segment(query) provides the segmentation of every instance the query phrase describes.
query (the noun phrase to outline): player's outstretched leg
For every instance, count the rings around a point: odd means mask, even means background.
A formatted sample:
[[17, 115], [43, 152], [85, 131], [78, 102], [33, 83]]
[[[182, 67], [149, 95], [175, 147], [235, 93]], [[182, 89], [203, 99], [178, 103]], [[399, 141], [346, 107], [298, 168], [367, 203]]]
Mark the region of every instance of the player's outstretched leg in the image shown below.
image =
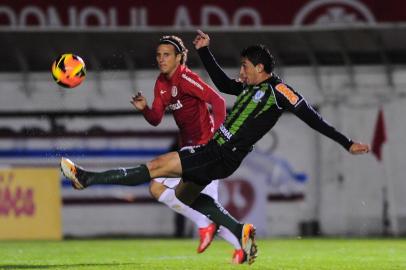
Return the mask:
[[134, 186], [142, 184], [150, 181], [151, 179], [147, 166], [143, 164], [137, 166], [133, 168], [129, 168], [127, 169], [123, 168], [110, 170], [102, 172], [94, 172], [88, 171], [75, 164], [70, 160], [66, 158], [61, 158], [61, 162], [60, 164], [62, 173], [71, 181], [72, 185], [75, 189], [83, 189], [89, 186], [94, 185], [123, 185]]

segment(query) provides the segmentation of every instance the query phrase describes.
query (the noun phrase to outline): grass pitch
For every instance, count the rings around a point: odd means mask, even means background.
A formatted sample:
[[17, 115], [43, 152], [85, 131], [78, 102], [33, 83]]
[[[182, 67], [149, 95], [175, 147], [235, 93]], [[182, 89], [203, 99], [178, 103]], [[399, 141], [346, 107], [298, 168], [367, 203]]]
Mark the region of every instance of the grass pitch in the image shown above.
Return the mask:
[[162, 240], [132, 239], [128, 240], [90, 240], [46, 241], [0, 241], [0, 269], [134, 269], [263, 269], [286, 270], [313, 270], [317, 269], [334, 270], [383, 270], [387, 269], [406, 270], [406, 239], [364, 239], [360, 240], [334, 239], [275, 239], [258, 241], [259, 255], [256, 262], [252, 266], [244, 265], [235, 266], [230, 263], [233, 248], [223, 241], [215, 240], [206, 252], [200, 255], [196, 254], [197, 240]]

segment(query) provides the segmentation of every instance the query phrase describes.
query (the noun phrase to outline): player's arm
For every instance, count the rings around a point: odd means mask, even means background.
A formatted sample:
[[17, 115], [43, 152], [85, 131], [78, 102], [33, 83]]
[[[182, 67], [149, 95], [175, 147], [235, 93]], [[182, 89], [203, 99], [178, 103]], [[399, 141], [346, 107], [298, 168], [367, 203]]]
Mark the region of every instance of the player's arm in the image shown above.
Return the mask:
[[165, 111], [165, 107], [159, 93], [157, 95], [157, 91], [155, 91], [155, 95], [153, 103], [151, 108], [150, 109], [148, 105], [146, 99], [142, 94], [141, 92], [138, 92], [137, 95], [133, 96], [131, 102], [136, 109], [142, 113], [147, 122], [154, 126], [157, 126], [161, 121], [163, 117]]
[[214, 130], [217, 130], [224, 121], [226, 114], [226, 104], [224, 98], [219, 95], [214, 89], [207, 84], [197, 75], [193, 73], [190, 73], [182, 75], [182, 79], [181, 83], [182, 85], [182, 89], [189, 94], [198, 98], [202, 100], [211, 105], [212, 109], [212, 113], [214, 122]]
[[306, 102], [306, 100], [299, 94], [288, 86], [280, 82], [275, 88], [276, 88], [275, 94], [277, 99], [278, 105], [285, 109], [290, 111], [311, 127], [317, 131], [335, 141], [341, 145], [352, 154], [360, 154], [369, 152], [369, 146], [365, 144], [354, 142], [338, 131], [332, 126], [324, 120], [318, 112], [316, 112], [314, 108]]
[[224, 93], [235, 95], [239, 95], [243, 89], [243, 83], [239, 81], [229, 78], [219, 65], [215, 59], [208, 46], [210, 39], [208, 35], [198, 30], [198, 34], [193, 42], [200, 58], [202, 61], [204, 66], [213, 82], [219, 90]]
[[214, 131], [216, 131], [225, 120], [226, 114], [226, 103], [223, 97], [220, 96], [213, 88], [209, 87], [207, 90], [207, 97], [208, 95], [206, 102], [211, 105], [213, 118], [214, 122]]

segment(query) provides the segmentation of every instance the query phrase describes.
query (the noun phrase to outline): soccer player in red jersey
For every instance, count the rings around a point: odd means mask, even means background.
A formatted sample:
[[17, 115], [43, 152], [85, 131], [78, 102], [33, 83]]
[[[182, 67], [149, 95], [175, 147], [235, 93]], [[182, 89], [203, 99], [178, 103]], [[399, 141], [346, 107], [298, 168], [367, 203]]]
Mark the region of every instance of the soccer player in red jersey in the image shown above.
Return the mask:
[[[154, 99], [150, 108], [148, 102], [141, 92], [132, 97], [131, 102], [135, 108], [143, 114], [145, 118], [151, 125], [156, 126], [160, 123], [166, 110], [169, 109], [172, 113], [180, 132], [180, 147], [185, 148], [190, 148], [193, 152], [193, 148], [207, 143], [225, 119], [226, 107], [224, 99], [195, 73], [194, 73], [185, 65], [188, 52], [180, 38], [176, 36], [165, 36], [160, 39], [156, 52], [156, 60], [160, 73], [156, 81], [154, 89]], [[153, 197], [177, 212], [192, 220], [199, 227], [200, 242], [197, 252], [202, 253], [211, 242], [217, 230], [217, 226], [205, 216], [178, 200], [175, 195], [174, 189], [178, 184], [181, 178], [158, 178], [150, 181], [150, 191]], [[243, 263], [244, 255], [238, 240], [226, 227], [220, 226], [218, 234], [235, 247], [233, 258], [233, 263]], [[218, 180], [215, 180], [201, 192], [218, 201]], [[209, 111], [208, 104], [212, 110], [212, 116]]]

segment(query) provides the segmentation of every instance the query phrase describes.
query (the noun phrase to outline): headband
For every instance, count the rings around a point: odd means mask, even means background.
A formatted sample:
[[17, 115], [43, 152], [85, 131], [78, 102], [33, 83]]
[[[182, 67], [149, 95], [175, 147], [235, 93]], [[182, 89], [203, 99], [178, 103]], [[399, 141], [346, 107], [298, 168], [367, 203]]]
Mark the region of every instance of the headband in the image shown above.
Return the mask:
[[177, 50], [179, 53], [183, 51], [181, 50], [180, 46], [177, 44], [178, 43], [174, 41], [169, 39], [161, 39], [160, 41], [161, 45], [163, 43], [169, 43], [173, 45]]

